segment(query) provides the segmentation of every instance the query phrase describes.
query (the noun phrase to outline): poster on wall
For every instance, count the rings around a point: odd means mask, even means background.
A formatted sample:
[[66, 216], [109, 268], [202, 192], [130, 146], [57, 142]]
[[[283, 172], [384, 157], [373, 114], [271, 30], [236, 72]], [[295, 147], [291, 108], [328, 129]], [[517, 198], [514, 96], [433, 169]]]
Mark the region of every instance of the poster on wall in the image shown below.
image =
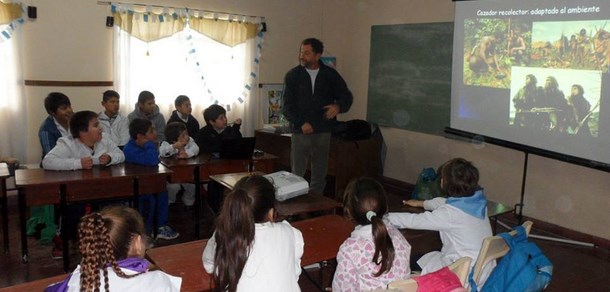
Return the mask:
[[282, 102], [283, 84], [278, 84], [273, 83], [269, 84], [262, 84], [262, 93], [261, 95], [265, 104], [263, 108], [263, 115], [265, 118], [264, 124], [280, 125], [282, 118]]

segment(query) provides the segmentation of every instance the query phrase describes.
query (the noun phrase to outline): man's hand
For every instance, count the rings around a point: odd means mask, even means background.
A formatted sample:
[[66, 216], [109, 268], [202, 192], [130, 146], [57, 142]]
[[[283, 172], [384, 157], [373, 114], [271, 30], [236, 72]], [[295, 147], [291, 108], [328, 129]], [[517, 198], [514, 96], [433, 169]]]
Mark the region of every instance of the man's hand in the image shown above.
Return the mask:
[[314, 131], [310, 123], [306, 122], [301, 127], [301, 131], [302, 129], [303, 134], [312, 134]]
[[180, 159], [184, 159], [188, 158], [188, 154], [186, 152], [184, 148], [180, 149], [177, 155], [177, 158]]
[[82, 169], [92, 169], [93, 165], [93, 160], [91, 156], [87, 157], [85, 157], [81, 158], [81, 165]]
[[174, 149], [179, 149], [177, 150], [184, 149], [185, 145], [185, 143], [184, 143], [179, 140], [175, 142], [172, 146]]
[[100, 165], [106, 165], [110, 163], [111, 162], [111, 158], [106, 152], [99, 157], [99, 161]]
[[339, 105], [335, 104], [331, 104], [324, 107], [325, 110], [326, 108], [326, 112], [325, 115], [327, 119], [331, 119], [335, 117], [336, 117], [340, 110]]
[[242, 124], [242, 120], [243, 119], [239, 118], [235, 120], [234, 123], [234, 124], [241, 125]]

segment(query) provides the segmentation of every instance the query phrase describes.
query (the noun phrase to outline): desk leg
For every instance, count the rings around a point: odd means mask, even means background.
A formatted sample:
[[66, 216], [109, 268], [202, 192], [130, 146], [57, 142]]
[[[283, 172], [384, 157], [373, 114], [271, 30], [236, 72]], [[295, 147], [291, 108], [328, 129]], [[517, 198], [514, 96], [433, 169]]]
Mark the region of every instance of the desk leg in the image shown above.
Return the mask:
[[134, 209], [139, 210], [139, 179], [137, 176], [133, 181], [133, 195], [134, 193], [133, 203]]
[[3, 227], [2, 225], [3, 230], [3, 234], [4, 254], [8, 254], [9, 249], [8, 226], [8, 213], [7, 202], [8, 204], [7, 195], [6, 182], [3, 178], [0, 182], [2, 184], [1, 187], [2, 196], [1, 198], [2, 210], [1, 208]]
[[26, 203], [24, 190], [20, 188], [18, 192], [18, 202], [19, 214], [20, 226], [21, 236], [22, 258], [22, 262], [27, 264], [28, 260], [28, 249], [26, 229]]
[[198, 166], [194, 168], [194, 175], [193, 180], [195, 184], [195, 201], [194, 205], [195, 223], [195, 233], [196, 239], [200, 239], [201, 238], [200, 231], [200, 214], [202, 206], [201, 205], [201, 192], [200, 171], [200, 167]]
[[60, 187], [60, 235], [62, 240], [63, 264], [64, 272], [69, 273], [69, 239], [67, 235], [69, 233], [66, 229], [67, 197], [66, 185], [62, 184]]
[[158, 231], [158, 224], [159, 204], [159, 200], [158, 193], [154, 193], [153, 195], [154, 199], [154, 208], [152, 205], [153, 219], [153, 227], [152, 225], [153, 231], [153, 239], [157, 239]]

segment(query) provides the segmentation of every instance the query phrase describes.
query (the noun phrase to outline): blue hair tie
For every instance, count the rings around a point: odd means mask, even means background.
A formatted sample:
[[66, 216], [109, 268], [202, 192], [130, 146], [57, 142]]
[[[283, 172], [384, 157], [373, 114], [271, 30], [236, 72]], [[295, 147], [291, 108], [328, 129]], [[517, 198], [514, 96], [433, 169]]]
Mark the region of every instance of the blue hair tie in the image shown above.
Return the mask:
[[366, 219], [367, 217], [368, 221], [372, 222], [372, 217], [377, 216], [377, 214], [373, 211], [368, 211], [366, 214]]

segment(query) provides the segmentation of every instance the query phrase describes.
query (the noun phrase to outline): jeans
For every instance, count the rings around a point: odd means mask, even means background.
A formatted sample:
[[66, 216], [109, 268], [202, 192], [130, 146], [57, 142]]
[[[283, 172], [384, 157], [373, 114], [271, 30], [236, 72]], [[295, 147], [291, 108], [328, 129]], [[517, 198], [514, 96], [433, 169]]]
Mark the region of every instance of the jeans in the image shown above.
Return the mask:
[[152, 231], [152, 229], [155, 211], [155, 206], [157, 209], [157, 227], [166, 226], [168, 223], [169, 201], [168, 197], [168, 193], [166, 191], [158, 194], [157, 197], [157, 201], [155, 201], [155, 197], [153, 194], [139, 195], [139, 211], [144, 218], [146, 230], [149, 235]]
[[318, 195], [322, 195], [326, 184], [326, 177], [328, 170], [328, 161], [330, 145], [331, 133], [326, 131], [325, 133], [304, 134], [298, 133], [293, 133], [291, 140], [291, 159], [292, 173], [302, 177], [305, 175], [308, 159], [311, 164], [311, 174], [310, 191]]

